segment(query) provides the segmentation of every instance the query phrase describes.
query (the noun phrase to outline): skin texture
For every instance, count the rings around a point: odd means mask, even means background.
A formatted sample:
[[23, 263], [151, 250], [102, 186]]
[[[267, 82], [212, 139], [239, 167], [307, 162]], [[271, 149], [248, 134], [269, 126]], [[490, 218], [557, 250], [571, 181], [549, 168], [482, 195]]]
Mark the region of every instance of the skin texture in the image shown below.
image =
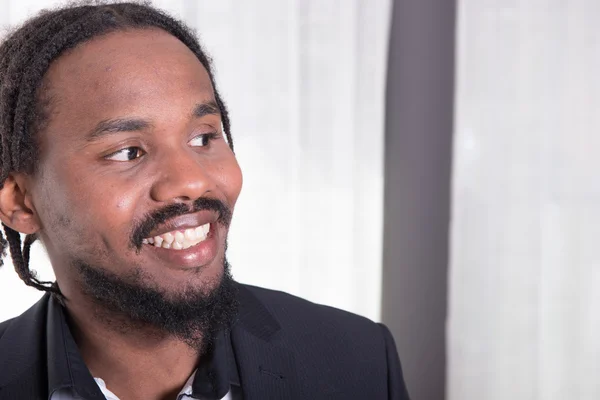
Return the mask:
[[[184, 289], [196, 288], [208, 293], [217, 286], [223, 273], [227, 227], [216, 223], [216, 252], [206, 259], [206, 263], [192, 268], [177, 261], [166, 261], [145, 244], [138, 252], [131, 244], [132, 229], [149, 214], [172, 204], [189, 204], [201, 197], [219, 200], [232, 211], [242, 187], [242, 175], [234, 155], [225, 141], [218, 113], [197, 117], [192, 114], [197, 105], [214, 102], [214, 92], [206, 70], [188, 48], [174, 37], [156, 28], [114, 32], [87, 42], [64, 54], [52, 64], [44, 80], [50, 100], [49, 121], [43, 132], [39, 132], [40, 158], [39, 167], [34, 175], [11, 174], [0, 194], [0, 217], [4, 223], [23, 233], [38, 233], [48, 252], [61, 290], [68, 300], [66, 304], [71, 324], [82, 355], [93, 375], [102, 377], [111, 391], [124, 399], [172, 399], [195, 369], [199, 354], [179, 339], [144, 327], [128, 333], [114, 329], [101, 318], [95, 318], [102, 311], [82, 290], [80, 274], [74, 266], [75, 259], [99, 267], [116, 276], [125, 277], [141, 270], [145, 281], [163, 292], [166, 297], [176, 298]], [[115, 132], [90, 140], [89, 135], [101, 121], [126, 118], [144, 119], [147, 126], [131, 131]], [[212, 140], [208, 139], [207, 134], [217, 134]], [[128, 162], [127, 155], [137, 157]]]

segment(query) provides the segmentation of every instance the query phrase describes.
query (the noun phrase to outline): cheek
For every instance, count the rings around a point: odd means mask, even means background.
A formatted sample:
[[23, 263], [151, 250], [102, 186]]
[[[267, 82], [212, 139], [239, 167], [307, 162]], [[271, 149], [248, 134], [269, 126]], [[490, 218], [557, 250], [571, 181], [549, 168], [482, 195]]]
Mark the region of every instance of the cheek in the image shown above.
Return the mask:
[[83, 252], [90, 254], [97, 249], [89, 248], [89, 244], [93, 242], [93, 234], [86, 229], [88, 214], [79, 212], [83, 209], [80, 205], [83, 199], [82, 195], [72, 193], [71, 188], [62, 183], [56, 183], [56, 181], [46, 180], [40, 188], [39, 194], [35, 200], [35, 207], [41, 222], [42, 229], [40, 234], [53, 264], [61, 265], [67, 260]]
[[107, 243], [112, 243], [111, 247], [117, 247], [121, 245], [128, 245], [128, 241], [132, 228], [132, 224], [138, 208], [141, 194], [144, 189], [128, 179], [114, 180], [106, 176], [98, 178], [93, 185], [88, 183], [81, 186], [86, 192], [77, 198], [76, 207], [83, 211], [80, 222]]
[[[92, 247], [96, 249], [106, 247], [113, 238], [117, 238], [119, 244], [126, 241], [121, 237], [129, 234], [136, 197], [135, 186], [126, 184], [117, 185], [99, 177], [93, 178], [94, 174], [79, 168], [63, 168], [54, 171], [47, 169], [41, 181], [41, 189], [39, 199], [39, 213], [47, 237], [58, 246], [63, 242], [68, 246], [79, 249]], [[99, 241], [105, 242], [100, 246]]]
[[132, 195], [123, 193], [119, 196], [116, 192], [112, 197], [114, 200], [114, 207], [117, 212], [122, 212], [127, 214], [131, 214], [134, 207], [136, 197]]
[[65, 228], [71, 228], [77, 218], [77, 196], [75, 196], [69, 184], [69, 180], [61, 172], [45, 166], [36, 180], [35, 190], [34, 195], [35, 199], [34, 203], [44, 229], [51, 232], [56, 229]]

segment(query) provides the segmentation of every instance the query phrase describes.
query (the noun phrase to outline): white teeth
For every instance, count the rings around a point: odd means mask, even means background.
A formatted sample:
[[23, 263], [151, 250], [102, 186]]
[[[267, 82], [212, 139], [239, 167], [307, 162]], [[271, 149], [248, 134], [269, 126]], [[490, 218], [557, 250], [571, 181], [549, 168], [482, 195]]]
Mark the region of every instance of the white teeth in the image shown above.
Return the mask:
[[173, 243], [173, 242], [175, 239], [174, 235], [172, 233], [168, 232], [163, 235], [162, 236], [165, 242], [169, 244]]
[[196, 238], [196, 234], [195, 229], [191, 228], [190, 229], [186, 229], [184, 233], [185, 239], [187, 239], [189, 241], [195, 240]]
[[176, 231], [168, 232], [164, 234], [149, 238], [143, 239], [143, 244], [151, 244], [157, 247], [161, 247], [167, 249], [181, 250], [194, 246], [203, 241], [205, 241], [210, 230], [210, 222], [201, 226], [194, 228], [189, 228], [183, 231]]

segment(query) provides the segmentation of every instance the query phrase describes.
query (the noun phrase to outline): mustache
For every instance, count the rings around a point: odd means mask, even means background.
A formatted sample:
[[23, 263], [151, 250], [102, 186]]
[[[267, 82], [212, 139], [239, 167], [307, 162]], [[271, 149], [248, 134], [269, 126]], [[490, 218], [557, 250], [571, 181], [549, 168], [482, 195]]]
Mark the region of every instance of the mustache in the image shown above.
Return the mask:
[[131, 238], [131, 246], [137, 250], [141, 250], [143, 239], [147, 237], [158, 227], [170, 219], [188, 214], [206, 210], [216, 212], [218, 216], [217, 222], [228, 228], [231, 222], [232, 212], [230, 208], [223, 202], [217, 199], [207, 198], [198, 198], [191, 204], [178, 203], [169, 205], [148, 214], [133, 227]]

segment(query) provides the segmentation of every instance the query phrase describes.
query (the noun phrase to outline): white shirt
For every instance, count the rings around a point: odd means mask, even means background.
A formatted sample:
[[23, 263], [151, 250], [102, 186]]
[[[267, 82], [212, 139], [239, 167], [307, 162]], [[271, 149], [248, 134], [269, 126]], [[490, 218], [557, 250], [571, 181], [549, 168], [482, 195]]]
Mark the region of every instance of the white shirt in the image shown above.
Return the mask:
[[[52, 395], [50, 400], [83, 400], [75, 394], [71, 388], [67, 388], [56, 391]], [[192, 392], [192, 385], [196, 372], [194, 372], [187, 381], [182, 389], [177, 396], [177, 400], [197, 400], [191, 396]], [[106, 400], [120, 400], [117, 396], [108, 389], [103, 379], [94, 377], [94, 379], [98, 385], [102, 393], [106, 398]], [[236, 400], [232, 395], [231, 388], [226, 395], [219, 400]]]

